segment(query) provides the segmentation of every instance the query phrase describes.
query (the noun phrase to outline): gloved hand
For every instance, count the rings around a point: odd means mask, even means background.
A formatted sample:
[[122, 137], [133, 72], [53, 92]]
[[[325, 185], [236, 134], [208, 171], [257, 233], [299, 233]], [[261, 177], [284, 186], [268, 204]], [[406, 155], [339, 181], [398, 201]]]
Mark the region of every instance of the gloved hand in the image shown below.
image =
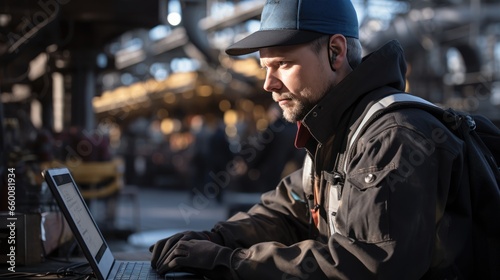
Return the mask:
[[233, 250], [227, 247], [224, 247], [206, 240], [191, 240], [187, 241], [181, 240], [175, 244], [167, 254], [163, 254], [158, 260], [156, 264], [156, 269], [159, 274], [164, 274], [171, 271], [183, 271], [205, 276], [211, 279], [232, 279], [231, 274], [231, 258]]
[[170, 250], [175, 244], [182, 240], [184, 241], [191, 240], [208, 240], [216, 244], [223, 245], [223, 240], [219, 233], [213, 232], [204, 231], [200, 232], [192, 231], [187, 231], [179, 233], [167, 238], [157, 241], [155, 245], [152, 245], [149, 249], [152, 254], [151, 266], [156, 269], [156, 264], [160, 258], [164, 257]]

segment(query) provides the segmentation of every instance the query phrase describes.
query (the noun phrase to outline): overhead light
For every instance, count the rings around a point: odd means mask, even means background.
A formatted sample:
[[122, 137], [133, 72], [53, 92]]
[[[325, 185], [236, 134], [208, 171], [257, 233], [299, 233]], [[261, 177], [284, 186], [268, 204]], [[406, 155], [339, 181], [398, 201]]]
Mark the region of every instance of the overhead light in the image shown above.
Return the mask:
[[64, 121], [64, 76], [60, 73], [55, 72], [52, 74], [53, 92], [53, 125], [54, 131], [59, 132], [63, 131]]
[[7, 14], [0, 14], [0, 26], [4, 27], [8, 25], [11, 20], [11, 15]]
[[201, 97], [207, 97], [211, 96], [213, 92], [213, 88], [209, 85], [198, 85], [196, 89], [197, 95]]
[[96, 63], [99, 68], [106, 68], [106, 67], [108, 64], [108, 59], [105, 53], [99, 53], [96, 58]]
[[36, 128], [41, 128], [42, 126], [42, 106], [40, 101], [36, 99], [34, 99], [31, 101], [30, 108], [31, 108], [30, 113], [30, 117], [31, 121]]
[[12, 87], [12, 93], [2, 93], [0, 100], [3, 103], [15, 102], [19, 102], [28, 99], [31, 95], [31, 89], [28, 85], [20, 84], [14, 84]]
[[168, 11], [167, 20], [170, 25], [175, 26], [179, 25], [180, 24], [182, 20], [181, 11], [181, 6], [179, 1], [177, 0], [170, 0], [168, 3]]
[[223, 120], [226, 126], [234, 126], [237, 124], [238, 120], [238, 113], [234, 110], [230, 110], [232, 109], [228, 110], [224, 113]]
[[122, 69], [132, 65], [136, 64], [145, 60], [146, 58], [146, 54], [144, 50], [142, 49], [138, 49], [130, 51], [125, 49], [117, 52], [115, 56], [115, 67], [118, 69]]
[[35, 58], [30, 62], [30, 67], [28, 76], [30, 80], [34, 80], [40, 77], [44, 74], [45, 74], [48, 57], [46, 53], [41, 53]]
[[231, 104], [229, 100], [225, 99], [219, 102], [219, 108], [222, 112], [229, 111], [227, 110], [231, 109]]
[[179, 131], [182, 126], [182, 125], [180, 121], [176, 119], [166, 118], [161, 121], [160, 127], [162, 132], [166, 135]]
[[164, 38], [170, 34], [171, 30], [171, 29], [169, 26], [165, 25], [157, 25], [149, 31], [149, 37], [152, 41], [156, 41], [161, 39]]
[[49, 54], [50, 53], [56, 52], [58, 48], [57, 44], [52, 44], [48, 46], [47, 45], [46, 50]]
[[170, 25], [175, 26], [179, 25], [182, 19], [180, 13], [174, 12], [173, 13], [169, 13], [167, 17], [167, 20]]

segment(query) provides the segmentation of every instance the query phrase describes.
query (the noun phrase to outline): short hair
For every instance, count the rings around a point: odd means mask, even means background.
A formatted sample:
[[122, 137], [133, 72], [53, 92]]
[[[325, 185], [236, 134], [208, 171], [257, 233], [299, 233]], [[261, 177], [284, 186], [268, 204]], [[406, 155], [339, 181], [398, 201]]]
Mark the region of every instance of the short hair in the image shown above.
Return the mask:
[[362, 47], [360, 42], [359, 39], [351, 37], [346, 37], [347, 41], [347, 54], [346, 54], [348, 62], [351, 68], [354, 69], [361, 63], [362, 59]]
[[[352, 69], [354, 69], [361, 63], [362, 57], [362, 47], [359, 39], [351, 37], [346, 37], [347, 51], [346, 57], [349, 64]], [[311, 46], [314, 52], [319, 53], [322, 48], [327, 44], [329, 39], [330, 39], [330, 35], [326, 35], [328, 36], [323, 36], [318, 39], [311, 42]]]

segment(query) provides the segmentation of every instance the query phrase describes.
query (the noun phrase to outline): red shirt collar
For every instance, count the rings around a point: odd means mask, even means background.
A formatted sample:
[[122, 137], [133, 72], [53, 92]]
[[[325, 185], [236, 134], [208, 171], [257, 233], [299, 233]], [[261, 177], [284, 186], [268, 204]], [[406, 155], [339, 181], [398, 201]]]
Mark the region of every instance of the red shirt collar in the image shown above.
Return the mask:
[[306, 145], [311, 136], [310, 132], [309, 131], [302, 123], [303, 122], [298, 121], [297, 124], [298, 129], [297, 132], [295, 140], [295, 147], [298, 148], [304, 148]]

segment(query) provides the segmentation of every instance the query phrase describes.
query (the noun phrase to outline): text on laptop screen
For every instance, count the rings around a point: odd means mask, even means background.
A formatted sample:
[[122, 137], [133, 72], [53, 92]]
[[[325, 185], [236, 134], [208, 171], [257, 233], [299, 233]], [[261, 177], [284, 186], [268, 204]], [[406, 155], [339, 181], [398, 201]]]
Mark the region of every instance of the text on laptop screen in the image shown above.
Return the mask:
[[83, 202], [77, 192], [74, 185], [70, 182], [71, 183], [65, 183], [58, 186], [59, 191], [64, 198], [64, 201], [71, 216], [79, 230], [92, 255], [98, 260], [104, 243], [87, 210]]

